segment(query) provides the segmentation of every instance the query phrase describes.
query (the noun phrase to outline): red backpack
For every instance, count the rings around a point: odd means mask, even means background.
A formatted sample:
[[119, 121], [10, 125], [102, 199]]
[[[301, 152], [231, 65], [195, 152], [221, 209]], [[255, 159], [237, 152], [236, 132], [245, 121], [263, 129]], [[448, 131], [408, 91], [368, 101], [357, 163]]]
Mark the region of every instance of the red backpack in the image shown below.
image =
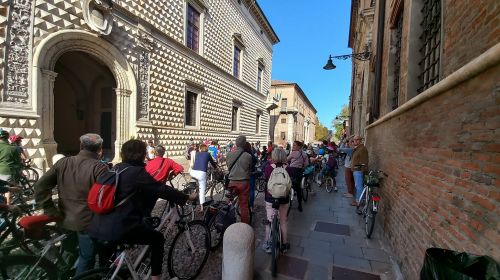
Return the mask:
[[99, 214], [106, 214], [112, 212], [114, 208], [118, 207], [123, 204], [135, 194], [135, 192], [132, 193], [115, 205], [115, 196], [116, 190], [118, 186], [120, 174], [129, 168], [128, 166], [122, 170], [113, 169], [100, 176], [90, 189], [88, 195], [88, 201], [87, 201], [89, 209], [94, 213]]

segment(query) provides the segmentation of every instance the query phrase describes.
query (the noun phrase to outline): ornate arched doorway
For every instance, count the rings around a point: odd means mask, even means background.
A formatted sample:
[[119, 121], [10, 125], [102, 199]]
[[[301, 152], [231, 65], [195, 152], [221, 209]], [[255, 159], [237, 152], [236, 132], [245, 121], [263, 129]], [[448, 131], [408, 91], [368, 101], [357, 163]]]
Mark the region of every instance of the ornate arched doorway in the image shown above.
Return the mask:
[[[126, 141], [135, 133], [136, 117], [136, 103], [131, 101], [136, 99], [136, 85], [135, 76], [128, 62], [121, 52], [108, 42], [89, 32], [76, 30], [63, 30], [52, 34], [42, 40], [36, 49], [33, 60], [33, 74], [34, 78], [33, 89], [36, 112], [41, 116], [41, 136], [47, 160], [50, 166], [52, 156], [59, 151], [70, 153], [74, 146], [68, 143], [72, 140], [60, 134], [58, 130], [60, 114], [55, 112], [58, 108], [68, 114], [72, 114], [75, 123], [82, 122], [79, 127], [93, 128], [95, 132], [100, 133], [101, 126], [108, 126], [111, 120], [111, 133], [116, 132], [110, 137], [111, 141], [115, 138], [111, 151], [119, 151], [122, 144]], [[68, 67], [79, 67], [71, 64], [71, 57], [77, 58], [88, 64], [89, 68], [98, 67], [103, 74], [102, 80], [97, 81], [103, 85], [88, 90], [94, 98], [109, 98], [109, 94], [96, 94], [95, 92], [102, 89], [107, 90], [114, 85], [112, 100], [115, 105], [111, 108], [99, 108], [105, 110], [100, 112], [111, 111], [111, 117], [109, 114], [87, 120], [85, 116], [90, 112], [88, 101], [83, 105], [76, 101], [84, 95], [78, 88], [73, 91], [75, 102], [73, 112], [66, 111], [60, 108], [59, 99], [56, 103], [54, 98], [62, 98], [67, 97], [64, 88], [68, 86], [69, 72], [66, 71]], [[61, 85], [58, 84], [58, 71], [63, 71]], [[115, 152], [113, 161], [119, 161], [119, 153]], [[61, 149], [58, 149], [58, 140], [61, 141]], [[58, 92], [58, 86], [62, 87], [62, 93]], [[104, 119], [104, 123], [96, 124]], [[71, 82], [78, 85], [77, 81]], [[85, 134], [85, 129], [80, 128]], [[78, 139], [74, 140], [78, 145]]]
[[114, 92], [116, 82], [109, 68], [92, 55], [80, 51], [63, 53], [56, 63], [54, 70], [58, 74], [54, 84], [54, 139], [57, 144], [57, 153], [67, 155], [74, 155], [78, 153], [79, 149], [78, 137], [88, 132], [100, 134], [104, 140], [103, 145], [104, 151], [103, 155], [106, 160], [112, 160], [114, 156], [114, 143], [116, 139], [116, 126], [115, 118], [116, 98]]

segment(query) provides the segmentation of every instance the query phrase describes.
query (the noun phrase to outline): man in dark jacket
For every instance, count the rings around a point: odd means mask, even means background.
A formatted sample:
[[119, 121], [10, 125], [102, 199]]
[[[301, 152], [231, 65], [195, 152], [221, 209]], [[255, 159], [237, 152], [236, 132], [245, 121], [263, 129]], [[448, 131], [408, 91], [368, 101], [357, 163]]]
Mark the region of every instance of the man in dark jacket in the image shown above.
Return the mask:
[[123, 204], [116, 207], [112, 212], [105, 214], [95, 214], [88, 229], [90, 235], [94, 238], [101, 241], [108, 241], [129, 244], [135, 244], [150, 245], [151, 251], [151, 280], [160, 280], [162, 270], [164, 247], [165, 240], [162, 233], [151, 228], [144, 223], [144, 218], [149, 217], [156, 202], [159, 198], [165, 199], [180, 205], [185, 204], [187, 200], [195, 200], [198, 196], [197, 192], [187, 195], [173, 188], [165, 186], [164, 184], [155, 180], [144, 168], [144, 160], [146, 155], [145, 148], [145, 143], [139, 140], [129, 140], [123, 144], [121, 151], [122, 163], [117, 164], [114, 168], [120, 172], [119, 185], [116, 190], [115, 195], [115, 201], [119, 201]]
[[[19, 154], [15, 146], [8, 144], [9, 132], [0, 128], [0, 179], [6, 181], [11, 182], [15, 182], [18, 175], [20, 171], [21, 163]], [[5, 196], [6, 198], [6, 204], [10, 204], [10, 194], [7, 192]]]
[[[80, 137], [80, 151], [77, 156], [66, 157], [59, 160], [54, 165], [46, 174], [44, 174], [34, 186], [36, 203], [42, 206], [45, 214], [62, 218], [61, 224], [62, 228], [76, 233], [78, 237], [79, 251], [79, 257], [76, 272], [78, 274], [90, 269], [95, 265], [95, 251], [93, 243], [86, 230], [92, 218], [92, 214], [87, 205], [87, 198], [89, 189], [97, 179], [101, 175], [108, 170], [108, 166], [99, 160], [99, 156], [102, 151], [102, 146], [103, 140], [99, 135], [89, 133]], [[57, 186], [58, 193], [58, 208], [56, 208], [52, 199], [52, 189]], [[71, 237], [66, 242], [66, 246], [70, 247]]]
[[249, 222], [249, 210], [248, 206], [249, 202], [249, 192], [250, 184], [249, 186], [250, 175], [252, 168], [252, 157], [250, 153], [246, 153], [244, 149], [246, 142], [246, 136], [240, 135], [236, 140], [236, 150], [227, 154], [227, 165], [230, 170], [229, 173], [229, 188], [234, 190], [238, 196], [241, 216], [241, 221], [248, 224]]

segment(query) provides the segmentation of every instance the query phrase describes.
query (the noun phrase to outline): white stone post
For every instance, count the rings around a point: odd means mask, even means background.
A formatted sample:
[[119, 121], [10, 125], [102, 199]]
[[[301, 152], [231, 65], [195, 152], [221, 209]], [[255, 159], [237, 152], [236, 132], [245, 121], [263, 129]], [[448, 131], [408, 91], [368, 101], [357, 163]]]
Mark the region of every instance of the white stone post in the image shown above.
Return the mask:
[[255, 243], [254, 232], [251, 226], [245, 223], [235, 223], [226, 229], [223, 239], [223, 252], [222, 275], [222, 280], [253, 280], [254, 263]]

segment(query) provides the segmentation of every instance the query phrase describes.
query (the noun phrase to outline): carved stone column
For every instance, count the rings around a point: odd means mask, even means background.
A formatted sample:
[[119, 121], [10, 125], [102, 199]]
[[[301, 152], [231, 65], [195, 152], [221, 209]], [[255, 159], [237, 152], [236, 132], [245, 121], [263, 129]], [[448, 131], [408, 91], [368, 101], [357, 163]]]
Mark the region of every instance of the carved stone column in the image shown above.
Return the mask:
[[41, 73], [42, 92], [40, 93], [43, 99], [42, 98], [41, 125], [42, 145], [44, 148], [45, 152], [48, 166], [52, 166], [52, 158], [57, 152], [57, 144], [54, 139], [54, 83], [56, 78], [58, 74], [52, 71], [44, 69], [40, 69]]
[[138, 41], [139, 64], [138, 73], [138, 77], [139, 91], [137, 97], [137, 121], [144, 123], [149, 123], [149, 110], [150, 88], [150, 54], [153, 49], [155, 45], [153, 37], [143, 30], [141, 30]]
[[130, 118], [130, 98], [132, 91], [125, 89], [119, 89], [115, 89], [117, 99], [116, 106], [116, 130], [115, 153], [115, 157], [112, 162], [116, 162], [120, 161], [120, 153], [121, 147], [123, 143], [129, 140], [130, 136], [129, 126]]
[[2, 103], [9, 102], [8, 108], [13, 106], [20, 108], [25, 108], [30, 105], [29, 86], [29, 66], [31, 51], [32, 34], [30, 31], [31, 23], [34, 1], [30, 0], [10, 0], [9, 19], [8, 18], [9, 25], [6, 39], [5, 71], [5, 90], [1, 99]]

